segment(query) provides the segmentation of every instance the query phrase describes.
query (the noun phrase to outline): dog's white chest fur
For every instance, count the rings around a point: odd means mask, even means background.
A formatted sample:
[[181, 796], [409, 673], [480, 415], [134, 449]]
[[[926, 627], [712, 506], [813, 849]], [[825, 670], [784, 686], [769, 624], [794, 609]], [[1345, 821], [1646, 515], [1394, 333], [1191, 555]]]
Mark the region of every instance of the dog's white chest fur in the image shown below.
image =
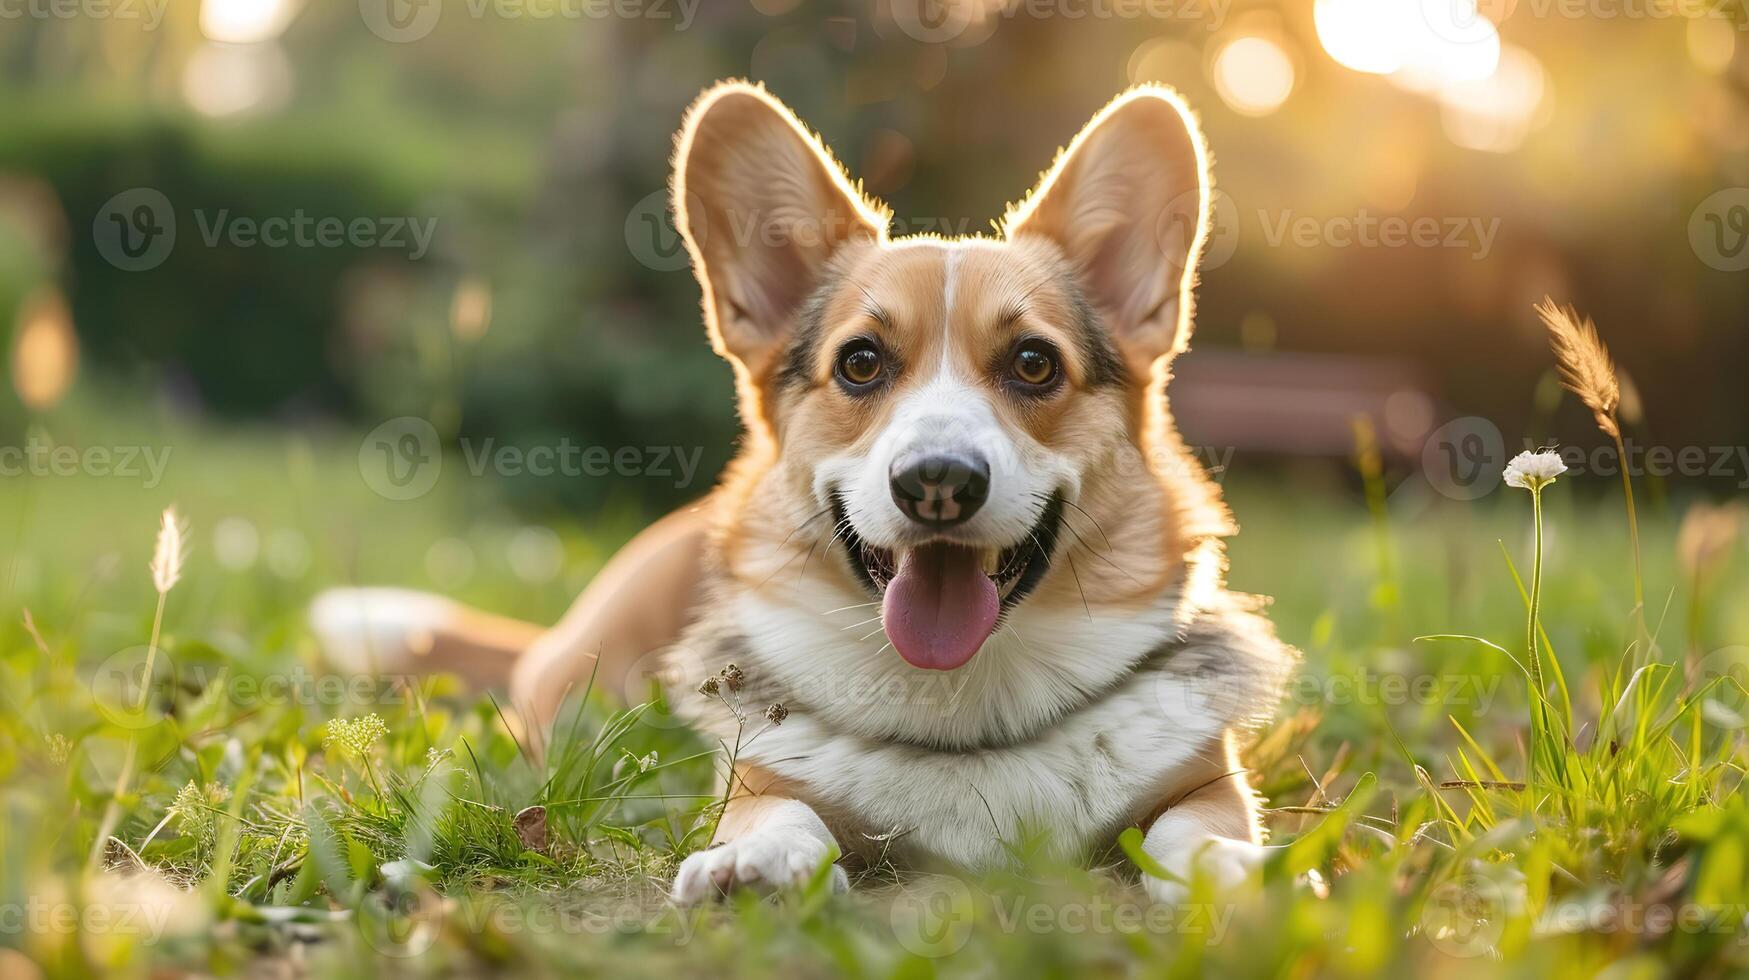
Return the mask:
[[[840, 831], [840, 844], [854, 850], [880, 849], [870, 841], [892, 834], [902, 851], [918, 851], [968, 867], [988, 867], [1003, 861], [1010, 851], [1003, 844], [1020, 844], [1043, 831], [1050, 850], [1066, 856], [1099, 844], [1159, 804], [1175, 773], [1219, 735], [1223, 720], [1193, 707], [1198, 699], [1185, 680], [1149, 671], [1031, 740], [1008, 746], [940, 750], [831, 731], [812, 716], [795, 717], [759, 736], [745, 757], [809, 789], [812, 804]], [[863, 835], [867, 840], [843, 840], [844, 833]], [[1171, 711], [1172, 702], [1191, 710]]]
[[[899, 853], [923, 853], [972, 868], [1006, 861], [1011, 845], [1043, 841], [1050, 851], [1066, 857], [1109, 842], [1118, 831], [1153, 811], [1226, 730], [1266, 711], [1287, 663], [1264, 621], [1236, 607], [1202, 611], [1186, 619], [1177, 601], [1120, 616], [1089, 613], [1019, 616], [964, 668], [948, 673], [913, 669], [891, 652], [847, 641], [842, 623], [802, 610], [828, 608], [822, 594], [779, 606], [745, 594], [731, 603], [748, 681], [743, 704], [750, 719], [737, 757], [786, 779], [827, 820], [845, 849], [878, 853], [890, 839]], [[688, 709], [731, 742], [736, 734], [723, 728], [724, 706], [693, 700]], [[791, 714], [781, 725], [766, 727], [758, 715], [766, 699], [784, 702]], [[695, 679], [723, 665], [696, 661], [685, 672]]]

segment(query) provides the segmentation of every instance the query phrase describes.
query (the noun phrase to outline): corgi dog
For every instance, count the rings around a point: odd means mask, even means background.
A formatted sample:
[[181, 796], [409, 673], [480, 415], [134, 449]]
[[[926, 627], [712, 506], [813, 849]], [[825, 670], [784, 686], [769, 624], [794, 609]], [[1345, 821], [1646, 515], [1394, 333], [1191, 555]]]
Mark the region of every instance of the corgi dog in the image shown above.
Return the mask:
[[700, 286], [709, 341], [735, 372], [744, 446], [709, 499], [654, 526], [614, 559], [557, 627], [541, 633], [424, 597], [366, 590], [322, 596], [314, 618], [330, 648], [415, 648], [443, 663], [507, 664], [513, 698], [534, 738], [578, 677], [640, 675], [656, 657], [674, 709], [737, 749], [734, 784], [711, 847], [684, 858], [671, 887], [676, 903], [696, 903], [738, 886], [779, 887], [805, 880], [838, 855], [983, 869], [1011, 860], [1011, 843], [1034, 839], [1064, 858], [1094, 854], [1131, 826], [1143, 829], [1144, 850], [1176, 879], [1143, 876], [1153, 899], [1180, 902], [1196, 874], [1227, 888], [1246, 880], [1264, 856], [1257, 802], [1236, 755], [1247, 732], [1270, 716], [1296, 657], [1259, 612], [1260, 600], [1226, 590], [1223, 539], [1234, 530], [1217, 488], [1179, 440], [1164, 393], [1172, 362], [1190, 339], [1195, 268], [1208, 229], [1209, 157], [1195, 118], [1178, 94], [1156, 85], [1130, 89], [1097, 113], [989, 238], [889, 237], [890, 212], [861, 192], [816, 136], [763, 87], [734, 80], [708, 89], [690, 109], [677, 139], [671, 203]]

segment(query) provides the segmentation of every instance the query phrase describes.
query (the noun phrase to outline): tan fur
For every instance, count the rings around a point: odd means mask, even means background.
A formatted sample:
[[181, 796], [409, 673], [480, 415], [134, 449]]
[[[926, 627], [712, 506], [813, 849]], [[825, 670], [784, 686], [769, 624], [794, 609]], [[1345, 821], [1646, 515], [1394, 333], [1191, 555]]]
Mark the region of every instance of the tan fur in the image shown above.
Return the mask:
[[[1004, 424], [1071, 460], [1085, 477], [1077, 502], [1088, 534], [1119, 528], [1098, 562], [1084, 540], [1067, 548], [1071, 574], [1052, 573], [1026, 602], [1035, 606], [1069, 606], [1096, 594], [1102, 606], [1143, 605], [1185, 582], [1189, 554], [1219, 564], [1217, 537], [1231, 526], [1208, 479], [1183, 451], [1162, 395], [1170, 357], [1184, 349], [1190, 332], [1193, 272], [1204, 238], [1209, 187], [1204, 143], [1178, 97], [1151, 88], [1128, 93], [1097, 115], [1030, 195], [1004, 219], [1005, 241], [885, 240], [881, 233], [846, 236], [811, 253], [814, 281], [835, 283], [821, 305], [811, 360], [781, 375], [774, 346], [785, 327], [762, 326], [716, 297], [724, 281], [747, 293], [736, 267], [765, 260], [761, 248], [725, 259], [689, 235], [714, 337], [741, 370], [743, 415], [764, 422], [772, 438], [750, 444], [721, 490], [715, 544], [721, 596], [767, 594], [782, 603], [793, 571], [833, 579], [849, 594], [857, 587], [843, 563], [823, 554], [809, 573], [820, 534], [796, 533], [816, 518], [815, 460], [866, 453], [905, 394], [932, 374], [902, 371], [878, 400], [853, 398], [831, 383], [834, 352], [850, 337], [874, 335], [901, 365], [937, 364], [958, 377], [984, 378], [1017, 331], [1050, 338], [1062, 354], [1066, 391], [1048, 402], [993, 398]], [[684, 175], [710, 167], [721, 214], [733, 213], [736, 195], [764, 201], [751, 172], [740, 185], [710, 159], [716, 147], [702, 144], [713, 106], [724, 97], [755, 98], [771, 107], [800, 138], [762, 153], [785, 161], [786, 172], [811, 167], [826, 174], [790, 180], [820, 192], [811, 205], [831, 215], [885, 214], [854, 191], [835, 163], [780, 105], [736, 85], [728, 94], [708, 93], [689, 117], [677, 160], [676, 206], [685, 225], [693, 201]], [[1237, 772], [1188, 766], [1162, 796], [1177, 823], [1245, 842], [1258, 839], [1253, 800]], [[1097, 389], [1085, 385], [1090, 369], [1072, 335], [1078, 287], [1085, 290], [1123, 355], [1126, 383]], [[730, 805], [731, 836], [755, 832], [759, 822], [746, 816], [775, 795], [803, 798], [843, 828], [858, 822], [805, 785], [737, 795]], [[1188, 221], [1179, 265], [1161, 262], [1157, 234]], [[792, 330], [805, 291], [796, 288], [773, 314]], [[1236, 765], [1230, 731], [1211, 754], [1212, 768]], [[1187, 184], [1152, 179], [1150, 167], [1191, 175]], [[1138, 210], [1158, 217], [1138, 230], [1131, 216]], [[708, 629], [733, 630], [729, 620]]]
[[[1268, 712], [1291, 657], [1245, 600], [1223, 592], [1221, 537], [1233, 528], [1215, 487], [1178, 438], [1164, 393], [1172, 359], [1190, 338], [1195, 265], [1207, 232], [1208, 155], [1194, 118], [1177, 94], [1158, 87], [1132, 89], [1099, 112], [1022, 201], [1007, 210], [1000, 239], [888, 239], [888, 209], [866, 198], [815, 136], [759, 86], [730, 81], [707, 91], [688, 113], [676, 145], [672, 202], [702, 290], [702, 312], [714, 348], [733, 366], [747, 438], [715, 494], [692, 512], [669, 518], [628, 547], [516, 667], [512, 697], [537, 731], [550, 723], [562, 694], [595, 669], [610, 689], [627, 690], [651, 670], [650, 652], [693, 623], [667, 660], [674, 699], [708, 726], [721, 724], [689, 689], [744, 644], [743, 607], [792, 608], [801, 595], [865, 596], [821, 510], [821, 461], [865, 458], [903, 400], [933, 378], [949, 377], [992, 407], [999, 429], [1077, 477], [1054, 561], [1021, 608], [1033, 613], [1142, 618], [1172, 608], [1178, 640], [1192, 645], [1160, 666], [1137, 663], [1170, 686], [1213, 681], [1207, 709], [1217, 734], [1195, 758], [1166, 772], [1129, 819], [1149, 819], [1150, 839], [1175, 859], [1201, 834], [1252, 845], [1259, 837], [1254, 801], [1236, 766], [1237, 733]], [[826, 788], [754, 765], [722, 824], [726, 841], [749, 840], [747, 855], [683, 871], [675, 892], [693, 889], [705, 873], [721, 887], [754, 876], [777, 844], [761, 828], [767, 819], [802, 837], [878, 831]], [[1022, 334], [1053, 343], [1066, 381], [1049, 396], [1017, 395], [1004, 384], [1005, 357]], [[854, 397], [833, 381], [834, 362], [845, 340], [873, 336], [892, 357], [895, 375], [877, 397]], [[765, 671], [746, 695], [789, 699], [797, 712], [785, 734], [838, 724], [758, 649], [740, 648]], [[1048, 728], [1004, 733], [1000, 750], [1017, 752]], [[975, 659], [955, 673], [988, 678], [993, 665]], [[1089, 323], [1104, 331], [1105, 353], [1085, 335]], [[1062, 709], [1072, 711], [1092, 696], [1072, 695]], [[811, 323], [810, 347], [799, 340], [803, 319]]]

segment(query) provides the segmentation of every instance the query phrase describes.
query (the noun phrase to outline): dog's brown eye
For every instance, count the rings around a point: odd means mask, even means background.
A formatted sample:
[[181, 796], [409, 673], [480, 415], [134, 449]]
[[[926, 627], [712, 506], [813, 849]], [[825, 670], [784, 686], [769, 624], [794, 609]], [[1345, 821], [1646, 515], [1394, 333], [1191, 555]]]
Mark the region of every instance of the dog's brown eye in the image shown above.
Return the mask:
[[868, 341], [856, 341], [849, 345], [841, 352], [838, 363], [838, 372], [841, 379], [847, 384], [853, 387], [863, 387], [871, 384], [880, 378], [883, 364], [880, 352]]
[[1041, 387], [1051, 384], [1057, 378], [1058, 368], [1056, 359], [1048, 348], [1041, 344], [1028, 344], [1016, 352], [1012, 365], [1012, 372], [1015, 379], [1028, 386]]

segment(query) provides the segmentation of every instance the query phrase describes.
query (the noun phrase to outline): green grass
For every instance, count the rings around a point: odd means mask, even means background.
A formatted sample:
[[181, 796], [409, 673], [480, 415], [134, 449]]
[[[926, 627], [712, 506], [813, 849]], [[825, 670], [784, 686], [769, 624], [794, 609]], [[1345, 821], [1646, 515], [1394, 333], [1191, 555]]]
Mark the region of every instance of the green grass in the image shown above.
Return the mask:
[[[665, 906], [664, 885], [680, 857], [707, 839], [719, 754], [655, 705], [625, 707], [595, 693], [559, 724], [548, 765], [531, 767], [495, 705], [440, 677], [403, 686], [332, 675], [302, 625], [302, 606], [318, 588], [351, 581], [431, 587], [515, 616], [551, 620], [640, 520], [633, 498], [601, 514], [547, 519], [558, 540], [527, 530], [492, 481], [448, 474], [428, 496], [397, 503], [374, 495], [359, 476], [355, 435], [203, 429], [170, 421], [120, 437], [115, 424], [64, 415], [48, 426], [67, 442], [150, 443], [173, 451], [161, 486], [117, 477], [5, 477], [0, 486], [0, 973], [64, 975], [142, 975], [164, 967], [228, 974], [287, 965], [334, 977], [399, 972], [672, 975], [1465, 975], [1721, 974], [1749, 970], [1749, 807], [1742, 798], [1744, 692], [1723, 680], [1700, 705], [1692, 695], [1749, 641], [1749, 567], [1737, 543], [1696, 592], [1674, 555], [1680, 504], [1642, 514], [1648, 610], [1663, 667], [1624, 671], [1633, 630], [1632, 565], [1617, 487], [1566, 478], [1545, 492], [1544, 669], [1553, 681], [1547, 728], [1533, 731], [1523, 643], [1532, 529], [1529, 494], [1505, 488], [1473, 504], [1417, 495], [1413, 483], [1371, 507], [1358, 484], [1323, 471], [1285, 473], [1235, 460], [1227, 492], [1244, 531], [1232, 545], [1234, 587], [1275, 596], [1273, 619], [1307, 657], [1278, 717], [1247, 756], [1277, 848], [1258, 890], [1172, 909], [1149, 907], [1121, 852], [1088, 869], [1036, 863], [982, 879], [884, 871], [833, 897], [823, 885], [685, 914]], [[187, 574], [170, 594], [149, 709], [139, 714], [117, 672], [141, 663], [157, 599], [146, 570], [159, 511], [173, 501], [192, 526]], [[84, 871], [130, 742], [139, 759], [107, 859], [151, 868], [126, 880]], [[547, 846], [528, 847], [515, 815], [545, 805]]]

